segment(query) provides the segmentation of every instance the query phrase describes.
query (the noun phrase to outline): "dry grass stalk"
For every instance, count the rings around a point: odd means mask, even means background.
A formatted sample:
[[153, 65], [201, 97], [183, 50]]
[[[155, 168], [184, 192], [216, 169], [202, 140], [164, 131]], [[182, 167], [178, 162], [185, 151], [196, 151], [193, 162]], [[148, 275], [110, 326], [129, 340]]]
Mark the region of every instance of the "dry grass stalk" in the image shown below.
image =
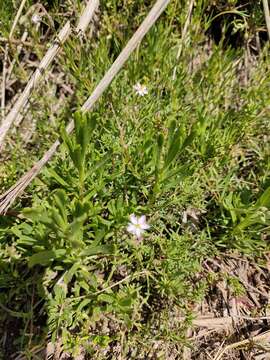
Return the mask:
[[[58, 35], [56, 40], [48, 50], [45, 55], [41, 61], [39, 66], [31, 77], [26, 86], [24, 90], [7, 116], [4, 120], [0, 128], [0, 150], [3, 146], [3, 143], [9, 129], [21, 110], [26, 104], [32, 92], [38, 84], [43, 74], [52, 62], [60, 50], [62, 45], [67, 39], [70, 35], [72, 30], [71, 25], [69, 21], [67, 21], [63, 28], [60, 31]], [[76, 30], [78, 34], [84, 33], [92, 18], [95, 10], [99, 3], [99, 0], [89, 0], [79, 20]]]
[[3, 143], [6, 135], [9, 129], [19, 113], [26, 104], [29, 98], [29, 97], [33, 90], [37, 85], [42, 75], [51, 63], [59, 51], [62, 44], [68, 37], [71, 31], [71, 26], [69, 20], [61, 30], [58, 35], [57, 40], [49, 49], [46, 53], [41, 62], [39, 66], [31, 77], [24, 90], [9, 113], [4, 120], [0, 128], [0, 150], [3, 146]]
[[5, 115], [5, 103], [6, 85], [7, 68], [8, 56], [8, 44], [6, 44], [4, 52], [3, 68], [2, 75], [2, 80], [1, 99], [1, 107], [2, 123], [3, 123]]
[[270, 41], [270, 14], [269, 9], [268, 0], [262, 0], [264, 11], [265, 19], [268, 33], [268, 37]]
[[[107, 72], [94, 91], [84, 104], [81, 109], [83, 112], [90, 111], [114, 78], [121, 69], [131, 54], [141, 41], [145, 35], [153, 25], [168, 5], [171, 0], [157, 0], [157, 1], [147, 16], [138, 29], [129, 41], [118, 57]], [[38, 162], [12, 187], [0, 197], [0, 213], [4, 214], [16, 199], [25, 189], [41, 170], [43, 166], [47, 163], [55, 152], [60, 143], [58, 139]], [[73, 120], [71, 120], [66, 129], [69, 134], [73, 131], [74, 125]]]
[[26, 2], [26, 0], [22, 0], [22, 1], [16, 15], [12, 25], [12, 27], [10, 31], [9, 38], [11, 39], [13, 35], [17, 24], [21, 15]]
[[85, 8], [85, 9], [80, 17], [78, 24], [76, 28], [76, 32], [84, 34], [89, 24], [89, 23], [93, 17], [94, 14], [99, 5], [99, 0], [91, 0], [90, 2], [89, 0]]
[[[3, 65], [2, 80], [2, 88], [1, 105], [2, 119], [4, 119], [5, 113], [5, 102], [6, 84], [7, 68], [7, 64], [9, 48], [9, 44], [8, 42], [5, 46], [4, 57]], [[9, 34], [9, 40], [11, 40], [17, 24], [22, 13], [26, 0], [23, 0], [21, 3], [14, 20]]]
[[247, 347], [248, 346], [255, 347], [264, 348], [264, 343], [268, 343], [268, 349], [265, 345], [265, 351], [269, 352], [270, 331], [266, 331], [266, 332], [248, 339], [243, 340], [232, 344], [227, 345], [225, 348], [219, 350], [213, 360], [220, 360], [227, 351], [239, 348], [242, 349]]

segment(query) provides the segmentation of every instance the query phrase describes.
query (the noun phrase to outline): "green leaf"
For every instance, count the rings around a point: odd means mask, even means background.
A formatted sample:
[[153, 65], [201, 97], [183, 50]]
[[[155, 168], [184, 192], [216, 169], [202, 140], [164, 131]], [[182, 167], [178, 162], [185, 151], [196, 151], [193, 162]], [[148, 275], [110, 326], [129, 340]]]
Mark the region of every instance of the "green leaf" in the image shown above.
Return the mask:
[[6, 307], [1, 303], [0, 304], [0, 308], [9, 314], [13, 317], [29, 319], [31, 319], [31, 318], [33, 315], [31, 311], [27, 313], [19, 312], [11, 310]]
[[171, 141], [172, 142], [175, 131], [177, 125], [175, 120], [172, 120], [169, 127], [168, 132], [168, 141], [171, 145]]
[[23, 210], [23, 214], [26, 218], [31, 220], [34, 222], [40, 222], [44, 224], [47, 224], [51, 222], [50, 219], [49, 215], [47, 211], [41, 207], [37, 207], [39, 208], [26, 208]]
[[67, 223], [67, 215], [66, 211], [67, 201], [67, 197], [66, 193], [63, 189], [58, 189], [54, 195], [54, 199], [58, 209], [65, 223]]
[[99, 254], [105, 254], [103, 255], [113, 254], [114, 250], [114, 247], [111, 245], [94, 245], [96, 246], [91, 246], [86, 249], [82, 251], [81, 255], [84, 256], [91, 256]]
[[111, 304], [114, 303], [115, 299], [115, 296], [113, 295], [105, 294], [101, 294], [98, 296], [98, 300], [101, 301]]
[[52, 220], [53, 225], [57, 225], [62, 231], [65, 231], [67, 227], [67, 223], [65, 221], [59, 213], [58, 209], [54, 208], [52, 208], [51, 211], [51, 215], [53, 222]]
[[66, 127], [61, 127], [60, 130], [60, 134], [63, 141], [66, 146], [66, 148], [67, 148], [70, 155], [71, 157], [71, 153], [72, 155], [74, 149], [74, 145], [72, 139], [67, 132], [65, 128]]
[[38, 241], [34, 238], [28, 236], [22, 235], [17, 242], [18, 245], [22, 245], [31, 246], [35, 245], [37, 242]]
[[63, 278], [65, 283], [65, 284], [69, 284], [71, 282], [72, 278], [77, 271], [81, 266], [81, 263], [79, 262], [75, 262], [72, 266], [65, 274]]
[[89, 299], [84, 299], [79, 305], [77, 309], [77, 313], [81, 313], [84, 307], [85, 307], [92, 301]]
[[59, 249], [55, 250], [48, 250], [40, 252], [31, 256], [28, 260], [28, 264], [30, 268], [36, 265], [46, 266], [47, 265], [51, 262], [57, 259], [61, 258], [66, 254], [66, 250], [64, 249]]
[[57, 173], [54, 169], [50, 168], [51, 169], [44, 169], [44, 172], [47, 173], [47, 176], [50, 177], [54, 178], [57, 182], [59, 184], [64, 187], [68, 187], [69, 185], [61, 176], [57, 174]]
[[196, 124], [194, 125], [193, 125], [189, 135], [186, 137], [181, 147], [181, 151], [182, 151], [188, 146], [192, 143], [195, 138], [197, 134]]
[[270, 208], [270, 186], [269, 186], [260, 197], [256, 203], [255, 206], [258, 207], [265, 207]]
[[181, 144], [181, 140], [180, 138], [181, 134], [181, 130], [179, 129], [177, 129], [174, 135], [171, 143], [169, 147], [168, 152], [165, 158], [165, 166], [166, 168], [169, 167], [172, 162], [176, 157], [180, 149]]
[[69, 240], [75, 245], [80, 245], [81, 242], [83, 237], [83, 224], [86, 219], [86, 213], [78, 218], [74, 218], [76, 219], [70, 224], [69, 225], [66, 233]]

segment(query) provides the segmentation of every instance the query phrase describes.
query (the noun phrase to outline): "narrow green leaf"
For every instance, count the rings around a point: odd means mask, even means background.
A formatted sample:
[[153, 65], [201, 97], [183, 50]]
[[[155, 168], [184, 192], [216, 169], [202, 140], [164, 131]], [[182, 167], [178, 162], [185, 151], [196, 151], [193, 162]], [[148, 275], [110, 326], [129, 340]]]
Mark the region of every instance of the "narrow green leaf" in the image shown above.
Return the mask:
[[260, 197], [257, 201], [255, 205], [257, 207], [265, 207], [270, 208], [270, 186], [269, 186]]
[[33, 255], [29, 258], [28, 263], [29, 267], [32, 267], [36, 265], [46, 266], [47, 265], [52, 261], [53, 261], [62, 257], [66, 254], [66, 250], [64, 249], [58, 249], [56, 250], [49, 250], [43, 251]]
[[101, 301], [105, 302], [109, 304], [110, 304], [114, 303], [115, 299], [114, 295], [105, 294], [101, 294], [98, 296], [98, 300]]
[[91, 256], [95, 255], [100, 254], [106, 255], [113, 254], [114, 250], [114, 247], [111, 245], [94, 245], [96, 246], [91, 246], [86, 249], [82, 251], [81, 255], [84, 256]]
[[165, 158], [165, 166], [166, 168], [170, 166], [170, 165], [176, 157], [180, 149], [181, 142], [180, 139], [181, 133], [180, 129], [177, 129], [174, 135], [170, 146], [168, 150], [167, 156]]
[[79, 305], [77, 309], [77, 313], [81, 313], [84, 307], [85, 307], [92, 301], [89, 299], [84, 299]]
[[45, 168], [45, 172], [47, 172], [47, 175], [50, 176], [55, 179], [58, 183], [64, 187], [68, 187], [69, 185], [60, 175], [59, 176], [55, 170], [51, 168], [52, 169], [48, 169], [46, 170]]
[[58, 189], [54, 195], [54, 199], [58, 209], [65, 223], [67, 223], [67, 211], [66, 213], [67, 197], [66, 193], [63, 189]]

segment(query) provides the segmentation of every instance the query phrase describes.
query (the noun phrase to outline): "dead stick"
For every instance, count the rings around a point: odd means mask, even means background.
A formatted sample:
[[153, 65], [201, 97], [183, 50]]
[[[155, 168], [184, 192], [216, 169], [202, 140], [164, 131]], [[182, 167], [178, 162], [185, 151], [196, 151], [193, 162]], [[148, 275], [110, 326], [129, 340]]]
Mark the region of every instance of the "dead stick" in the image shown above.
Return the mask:
[[44, 72], [57, 54], [63, 42], [65, 42], [71, 31], [71, 26], [69, 20], [62, 29], [58, 35], [57, 40], [50, 48], [46, 53], [41, 62], [39, 66], [31, 77], [24, 90], [9, 113], [4, 120], [0, 128], [0, 150], [2, 150], [4, 140], [10, 127], [23, 107], [25, 106], [31, 93], [36, 86], [39, 80]]
[[270, 41], [270, 16], [269, 9], [268, 0], [262, 0], [264, 11], [265, 18], [268, 34], [268, 38]]
[[[9, 129], [21, 110], [26, 104], [31, 94], [38, 84], [40, 79], [45, 71], [49, 66], [52, 62], [60, 50], [62, 45], [67, 39], [71, 33], [71, 25], [68, 20], [59, 33], [56, 40], [48, 50], [45, 55], [41, 61], [39, 66], [31, 77], [24, 90], [9, 113], [4, 120], [0, 128], [0, 150], [2, 149], [4, 140], [6, 136]], [[87, 5], [84, 10], [79, 21], [78, 25], [76, 29], [77, 33], [81, 33], [85, 31], [92, 18], [95, 11], [99, 3], [99, 0], [89, 0]]]
[[270, 331], [267, 331], [263, 333], [253, 337], [254, 338], [247, 339], [231, 344], [228, 345], [224, 348], [219, 350], [214, 359], [215, 360], [220, 360], [227, 351], [230, 350], [240, 348], [244, 348], [248, 346], [248, 345], [255, 346], [255, 347], [261, 344], [259, 343], [265, 341], [266, 339], [268, 344], [269, 342]]
[[[5, 109], [5, 100], [6, 86], [7, 66], [9, 48], [9, 44], [7, 43], [5, 47], [4, 59], [3, 64], [2, 83], [2, 90], [1, 105], [2, 117], [4, 123]], [[9, 34], [9, 41], [12, 37], [19, 19], [23, 10], [26, 0], [23, 0], [21, 3], [14, 20]], [[1, 141], [0, 144], [1, 146]]]
[[11, 39], [15, 30], [16, 26], [18, 22], [22, 12], [25, 4], [26, 2], [26, 0], [23, 0], [21, 3], [16, 15], [16, 16], [12, 25], [12, 27], [10, 31], [9, 38], [10, 39]]
[[[131, 54], [141, 41], [145, 35], [153, 25], [168, 5], [171, 0], [158, 0], [153, 7], [143, 22], [122, 51], [98, 85], [92, 94], [85, 103], [81, 109], [83, 112], [90, 111], [96, 102], [98, 100], [128, 59]], [[47, 163], [56, 151], [61, 141], [57, 140], [38, 162], [12, 187], [0, 197], [0, 214], [6, 212], [11, 205], [37, 175], [41, 170], [43, 166]], [[67, 127], [67, 132], [69, 133], [73, 131], [74, 125], [73, 120], [71, 120]]]
[[9, 49], [8, 44], [6, 44], [4, 52], [3, 66], [2, 75], [2, 84], [1, 105], [2, 123], [4, 122], [5, 112], [5, 107], [6, 99], [5, 101], [6, 95], [6, 79], [7, 71], [8, 53]]

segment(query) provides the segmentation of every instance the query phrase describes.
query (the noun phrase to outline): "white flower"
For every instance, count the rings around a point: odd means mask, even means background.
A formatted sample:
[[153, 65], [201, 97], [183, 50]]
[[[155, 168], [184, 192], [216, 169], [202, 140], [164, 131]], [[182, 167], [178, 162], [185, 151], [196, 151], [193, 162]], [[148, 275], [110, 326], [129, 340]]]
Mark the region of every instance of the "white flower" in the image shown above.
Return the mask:
[[130, 222], [127, 227], [127, 231], [132, 234], [136, 236], [138, 240], [141, 240], [143, 235], [144, 231], [150, 228], [150, 224], [149, 226], [146, 222], [146, 217], [145, 215], [138, 217], [133, 214], [131, 214], [130, 217]]
[[134, 85], [133, 88], [136, 92], [136, 94], [140, 96], [144, 96], [144, 95], [148, 94], [148, 90], [146, 86], [144, 85], [140, 85], [142, 84], [138, 83]]
[[39, 24], [40, 23], [42, 19], [41, 16], [40, 16], [37, 14], [33, 14], [32, 18], [31, 19], [34, 24]]

